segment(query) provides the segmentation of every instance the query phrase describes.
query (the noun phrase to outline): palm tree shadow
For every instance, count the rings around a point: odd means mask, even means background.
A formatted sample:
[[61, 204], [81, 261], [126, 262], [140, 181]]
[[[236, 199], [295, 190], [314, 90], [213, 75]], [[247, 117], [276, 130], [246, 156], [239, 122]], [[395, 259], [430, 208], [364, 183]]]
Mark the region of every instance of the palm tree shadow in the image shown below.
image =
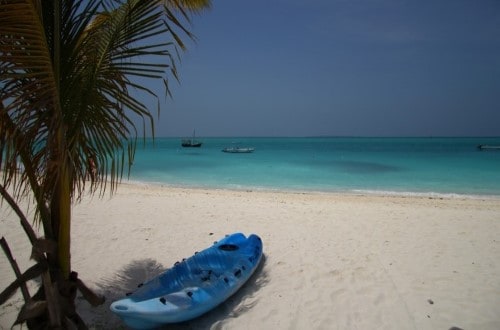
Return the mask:
[[[112, 313], [109, 308], [112, 302], [126, 297], [126, 294], [135, 291], [139, 285], [156, 276], [164, 271], [165, 267], [160, 264], [156, 261], [151, 259], [134, 260], [124, 267], [123, 270], [116, 274], [111, 278], [105, 278], [96, 284], [98, 294], [106, 296], [106, 301], [103, 305], [96, 308], [90, 307], [81, 298], [77, 302], [79, 311], [86, 324], [95, 329], [127, 329], [119, 317]], [[243, 286], [241, 289], [219, 306], [205, 314], [193, 320], [176, 324], [170, 324], [164, 328], [177, 330], [190, 329], [197, 329], [218, 328], [217, 324], [221, 324], [230, 319], [236, 318], [249, 310], [259, 302], [254, 296], [260, 289], [268, 284], [269, 278], [265, 268], [266, 258], [264, 254], [260, 263], [255, 272]]]
[[103, 305], [96, 307], [90, 307], [88, 303], [84, 302], [82, 297], [77, 298], [77, 309], [80, 315], [84, 320], [87, 325], [95, 329], [127, 329], [121, 320], [116, 315], [111, 312], [110, 307], [111, 303], [115, 301], [126, 297], [126, 294], [135, 291], [140, 284], [160, 274], [165, 267], [152, 259], [142, 259], [140, 260], [135, 260], [125, 266], [118, 272], [111, 277], [102, 279], [94, 285], [98, 288], [94, 291], [98, 294], [105, 296], [106, 300]]

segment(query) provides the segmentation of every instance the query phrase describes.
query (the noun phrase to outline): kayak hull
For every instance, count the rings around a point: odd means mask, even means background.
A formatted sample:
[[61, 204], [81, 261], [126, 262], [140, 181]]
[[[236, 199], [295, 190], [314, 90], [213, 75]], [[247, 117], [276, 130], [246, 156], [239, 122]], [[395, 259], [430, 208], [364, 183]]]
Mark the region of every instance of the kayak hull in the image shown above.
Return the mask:
[[235, 233], [224, 238], [210, 247], [175, 265], [163, 273], [147, 282], [136, 291], [126, 298], [113, 302], [110, 307], [112, 311], [120, 317], [127, 326], [136, 329], [149, 329], [159, 327], [165, 324], [183, 322], [197, 317], [213, 309], [239, 290], [255, 271], [262, 258], [262, 240], [256, 235], [246, 236], [240, 233]]

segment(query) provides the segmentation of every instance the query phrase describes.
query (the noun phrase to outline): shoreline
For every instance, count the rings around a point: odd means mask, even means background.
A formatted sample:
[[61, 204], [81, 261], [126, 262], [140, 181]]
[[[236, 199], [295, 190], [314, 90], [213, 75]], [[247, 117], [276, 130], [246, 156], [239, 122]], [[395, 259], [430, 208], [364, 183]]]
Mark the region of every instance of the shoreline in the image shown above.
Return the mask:
[[294, 189], [259, 187], [254, 187], [250, 186], [246, 187], [225, 187], [203, 186], [192, 185], [174, 184], [159, 182], [155, 182], [136, 180], [124, 180], [118, 185], [143, 186], [147, 186], [170, 189], [176, 189], [218, 191], [251, 192], [274, 193], [305, 194], [326, 194], [337, 195], [387, 197], [429, 198], [446, 199], [475, 199], [500, 200], [500, 194], [473, 194], [451, 193], [444, 193], [428, 191], [423, 192], [413, 191], [401, 191], [379, 190], [363, 189], [341, 190]]
[[[237, 190], [175, 187], [143, 183], [122, 182], [113, 196], [109, 198], [109, 190], [102, 196], [86, 196], [73, 209], [72, 244], [72, 267], [87, 285], [108, 298], [103, 306], [94, 309], [77, 297], [77, 308], [90, 327], [95, 329], [124, 328], [120, 320], [108, 310], [110, 303], [177, 261], [190, 256], [230, 232], [257, 233], [263, 239], [265, 261], [250, 281], [234, 296], [213, 311], [195, 320], [168, 329], [252, 329], [329, 328], [448, 329], [454, 326], [464, 329], [500, 329], [500, 319], [496, 306], [500, 305], [500, 239], [500, 198], [486, 198], [372, 195], [338, 193]], [[29, 265], [29, 244], [14, 215], [2, 204], [0, 208], [1, 235], [5, 236], [22, 271]], [[16, 315], [16, 305], [21, 299], [18, 292], [15, 297], [0, 307], [0, 329], [9, 329]], [[4, 256], [0, 265], [0, 286], [5, 287], [15, 278]]]

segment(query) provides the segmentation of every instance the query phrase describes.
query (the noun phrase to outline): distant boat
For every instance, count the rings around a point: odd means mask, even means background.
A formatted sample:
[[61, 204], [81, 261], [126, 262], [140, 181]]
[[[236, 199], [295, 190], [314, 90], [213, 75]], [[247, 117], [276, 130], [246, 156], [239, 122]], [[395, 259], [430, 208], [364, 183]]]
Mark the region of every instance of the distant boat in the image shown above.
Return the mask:
[[229, 153], [252, 153], [255, 149], [256, 148], [248, 147], [241, 147], [235, 146], [237, 147], [227, 147], [221, 150], [224, 152]]
[[496, 145], [479, 145], [478, 148], [480, 150], [499, 150], [500, 152], [500, 146]]
[[184, 139], [181, 142], [181, 146], [184, 147], [201, 147], [202, 143], [201, 141], [195, 139], [195, 131], [193, 131], [193, 137]]

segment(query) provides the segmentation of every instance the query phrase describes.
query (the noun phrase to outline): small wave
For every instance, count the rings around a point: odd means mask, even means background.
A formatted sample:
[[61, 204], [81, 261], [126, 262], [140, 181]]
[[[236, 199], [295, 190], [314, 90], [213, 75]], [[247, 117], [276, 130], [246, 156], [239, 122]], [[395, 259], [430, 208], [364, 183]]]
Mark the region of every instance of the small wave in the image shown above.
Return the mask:
[[483, 195], [469, 194], [449, 193], [427, 192], [396, 191], [378, 190], [358, 189], [350, 191], [357, 194], [376, 195], [386, 196], [407, 197], [435, 198], [458, 199], [497, 199], [500, 197], [496, 195]]
[[136, 185], [144, 187], [151, 186], [171, 188], [203, 189], [216, 190], [243, 191], [271, 192], [292, 193], [308, 193], [313, 194], [317, 193], [324, 194], [322, 193], [364, 195], [381, 196], [410, 197], [444, 199], [500, 199], [499, 195], [473, 194], [447, 193], [434, 192], [430, 191], [426, 192], [398, 191], [367, 189], [324, 189], [300, 187], [275, 187], [252, 185], [229, 184], [223, 185], [197, 184], [175, 183], [156, 182], [150, 181], [132, 180], [128, 180], [122, 183]]

